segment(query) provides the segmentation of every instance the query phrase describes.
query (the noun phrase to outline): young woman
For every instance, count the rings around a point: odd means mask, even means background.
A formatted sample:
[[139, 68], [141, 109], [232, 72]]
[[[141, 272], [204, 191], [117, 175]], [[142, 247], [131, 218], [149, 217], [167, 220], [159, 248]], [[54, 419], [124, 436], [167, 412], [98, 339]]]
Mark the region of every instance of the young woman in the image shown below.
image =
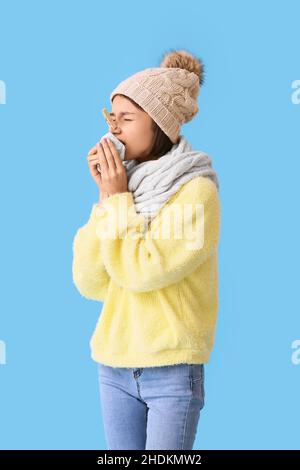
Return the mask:
[[[206, 153], [193, 150], [186, 138], [180, 134], [180, 126], [193, 118], [198, 111], [197, 97], [203, 81], [203, 63], [188, 52], [180, 50], [167, 53], [159, 67], [146, 69], [121, 82], [110, 95], [114, 125], [110, 130], [125, 147], [125, 158], [122, 162], [113, 141], [102, 139], [89, 153], [87, 159], [90, 172], [100, 191], [99, 202], [93, 204], [89, 220], [75, 235], [73, 246], [73, 281], [83, 297], [103, 302], [103, 308], [90, 342], [92, 357], [98, 364], [100, 395], [107, 449], [193, 449], [200, 412], [204, 405], [204, 364], [208, 362], [213, 346], [218, 307], [218, 284], [217, 253], [220, 231], [220, 207], [218, 178]], [[99, 163], [101, 168], [101, 173], [96, 169]]]

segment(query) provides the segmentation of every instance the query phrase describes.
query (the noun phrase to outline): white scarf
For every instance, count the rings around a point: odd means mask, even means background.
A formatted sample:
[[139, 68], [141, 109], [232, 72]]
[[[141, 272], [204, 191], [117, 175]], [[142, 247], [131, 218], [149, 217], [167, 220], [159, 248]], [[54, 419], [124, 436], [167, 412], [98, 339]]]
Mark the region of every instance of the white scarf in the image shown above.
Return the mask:
[[184, 136], [180, 134], [180, 139], [167, 153], [156, 160], [150, 160], [140, 163], [135, 160], [126, 160], [122, 162], [126, 169], [128, 182], [128, 189], [133, 195], [136, 212], [142, 214], [150, 221], [173, 194], [184, 184], [188, 181], [198, 176], [203, 176], [211, 178], [219, 191], [219, 184], [216, 172], [213, 170], [210, 157], [205, 153], [201, 151], [194, 151], [190, 144]]

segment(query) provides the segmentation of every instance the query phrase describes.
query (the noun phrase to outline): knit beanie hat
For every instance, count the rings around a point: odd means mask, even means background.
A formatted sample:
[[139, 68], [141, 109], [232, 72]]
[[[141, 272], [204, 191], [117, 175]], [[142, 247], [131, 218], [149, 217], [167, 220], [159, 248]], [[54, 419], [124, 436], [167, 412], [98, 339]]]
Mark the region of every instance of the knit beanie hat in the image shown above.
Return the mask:
[[113, 91], [110, 96], [110, 101], [112, 104], [115, 94], [121, 94], [130, 98], [143, 108], [171, 140], [173, 144], [177, 143], [181, 125], [188, 122], [196, 115], [199, 110], [197, 100], [200, 85], [204, 83], [204, 66], [201, 60], [195, 57], [185, 50], [175, 50], [165, 54], [159, 67], [152, 68], [148, 68], [136, 73], [120, 83]]

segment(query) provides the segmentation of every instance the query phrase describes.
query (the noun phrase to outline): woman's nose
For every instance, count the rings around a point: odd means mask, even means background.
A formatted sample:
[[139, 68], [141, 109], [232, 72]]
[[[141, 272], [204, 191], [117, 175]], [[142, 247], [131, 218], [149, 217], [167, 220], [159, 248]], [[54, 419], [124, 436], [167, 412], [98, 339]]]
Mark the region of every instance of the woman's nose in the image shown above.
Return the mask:
[[114, 127], [110, 127], [110, 131], [113, 133], [119, 134], [121, 131], [121, 130], [118, 124], [116, 123], [114, 123]]

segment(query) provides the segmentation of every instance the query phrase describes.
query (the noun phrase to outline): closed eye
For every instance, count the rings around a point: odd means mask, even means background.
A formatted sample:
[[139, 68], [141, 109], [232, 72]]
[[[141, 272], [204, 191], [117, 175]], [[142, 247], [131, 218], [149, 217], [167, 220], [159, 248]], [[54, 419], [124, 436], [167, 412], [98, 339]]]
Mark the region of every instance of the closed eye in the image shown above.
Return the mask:
[[[124, 119], [124, 121], [134, 121], [129, 119], [128, 119]], [[115, 123], [116, 121], [113, 119], [112, 121]]]

